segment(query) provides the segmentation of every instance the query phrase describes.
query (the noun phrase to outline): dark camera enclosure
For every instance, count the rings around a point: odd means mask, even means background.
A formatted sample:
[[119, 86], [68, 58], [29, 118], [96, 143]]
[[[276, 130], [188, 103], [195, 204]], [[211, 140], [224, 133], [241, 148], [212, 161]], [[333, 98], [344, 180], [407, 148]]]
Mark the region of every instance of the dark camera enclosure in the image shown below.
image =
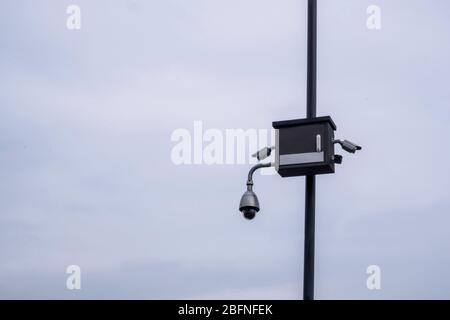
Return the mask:
[[273, 122], [273, 127], [276, 131], [275, 160], [275, 168], [282, 177], [302, 176], [309, 175], [327, 174], [335, 172], [334, 149], [334, 132], [337, 127], [330, 116], [312, 118]]

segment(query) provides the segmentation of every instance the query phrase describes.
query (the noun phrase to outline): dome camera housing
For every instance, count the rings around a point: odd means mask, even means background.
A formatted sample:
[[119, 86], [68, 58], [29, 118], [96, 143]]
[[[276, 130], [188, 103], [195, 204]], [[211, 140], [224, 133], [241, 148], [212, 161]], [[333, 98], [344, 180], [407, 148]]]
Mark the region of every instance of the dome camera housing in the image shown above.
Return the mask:
[[249, 220], [251, 220], [255, 218], [256, 214], [260, 210], [259, 203], [257, 196], [253, 191], [249, 190], [243, 194], [243, 195], [240, 202], [239, 209], [242, 213], [245, 218]]

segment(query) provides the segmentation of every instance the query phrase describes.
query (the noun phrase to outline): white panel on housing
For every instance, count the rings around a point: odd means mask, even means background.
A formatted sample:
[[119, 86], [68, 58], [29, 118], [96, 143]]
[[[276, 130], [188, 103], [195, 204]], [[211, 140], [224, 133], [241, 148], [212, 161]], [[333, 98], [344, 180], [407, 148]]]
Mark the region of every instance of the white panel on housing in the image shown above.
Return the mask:
[[290, 165], [301, 164], [310, 163], [323, 162], [324, 160], [324, 152], [313, 152], [309, 153], [293, 154], [285, 155], [281, 155], [279, 158], [279, 165]]

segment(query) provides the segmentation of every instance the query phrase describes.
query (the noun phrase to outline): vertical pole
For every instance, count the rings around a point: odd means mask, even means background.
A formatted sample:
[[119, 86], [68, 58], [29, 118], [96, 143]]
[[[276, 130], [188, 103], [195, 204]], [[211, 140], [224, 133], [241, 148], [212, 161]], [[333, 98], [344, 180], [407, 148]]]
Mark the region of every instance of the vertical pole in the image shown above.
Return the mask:
[[308, 0], [308, 15], [307, 56], [307, 118], [312, 118], [316, 117], [316, 92], [317, 84], [316, 86], [317, 72], [317, 0]]
[[[315, 175], [306, 176], [305, 189], [305, 228], [304, 251], [304, 275], [303, 279], [304, 283], [303, 292], [303, 296], [304, 300], [314, 300], [314, 266], [315, 244], [315, 196], [316, 182]], [[317, 0], [308, 0], [308, 19], [307, 70], [307, 118], [312, 118], [316, 117], [316, 89], [317, 67]]]

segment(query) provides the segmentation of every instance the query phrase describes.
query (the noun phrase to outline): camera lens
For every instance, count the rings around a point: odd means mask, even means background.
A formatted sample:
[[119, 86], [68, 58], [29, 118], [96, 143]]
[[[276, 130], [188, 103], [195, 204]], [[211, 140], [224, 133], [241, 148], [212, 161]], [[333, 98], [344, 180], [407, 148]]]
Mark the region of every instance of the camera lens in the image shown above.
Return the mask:
[[242, 210], [242, 212], [245, 218], [249, 220], [253, 220], [255, 218], [257, 211], [253, 208], [246, 208]]

